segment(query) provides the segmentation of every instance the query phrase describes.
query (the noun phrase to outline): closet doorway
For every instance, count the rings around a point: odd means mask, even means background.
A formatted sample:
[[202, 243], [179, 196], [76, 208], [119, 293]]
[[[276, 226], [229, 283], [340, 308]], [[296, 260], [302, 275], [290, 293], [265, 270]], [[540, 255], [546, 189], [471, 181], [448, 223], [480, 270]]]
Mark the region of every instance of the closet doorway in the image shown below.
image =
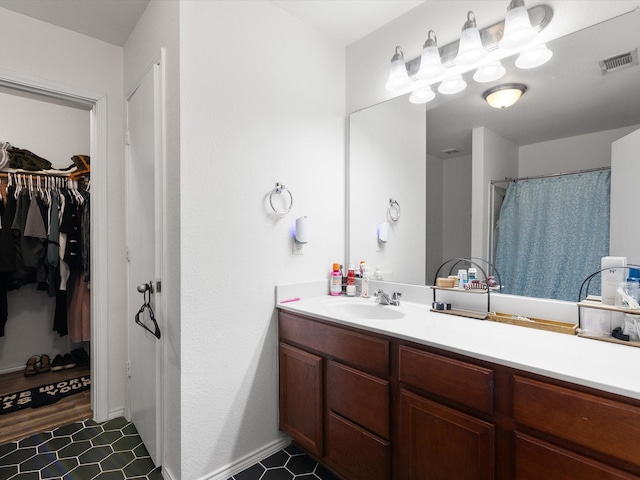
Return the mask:
[[[106, 318], [108, 317], [106, 239], [99, 236], [100, 232], [105, 232], [107, 224], [106, 211], [106, 167], [105, 163], [107, 139], [106, 98], [104, 94], [74, 88], [0, 69], [0, 89], [8, 94], [39, 99], [45, 103], [65, 105], [81, 110], [88, 114], [86, 131], [89, 137], [89, 152], [92, 166], [91, 209], [91, 249], [90, 262], [92, 275], [90, 308], [92, 313], [91, 328], [91, 408], [94, 420], [103, 421], [108, 419], [107, 383], [108, 379], [107, 351], [106, 347], [108, 334]], [[32, 415], [37, 416], [38, 409], [34, 409]], [[15, 145], [27, 149], [29, 145]], [[12, 142], [9, 138], [1, 140]], [[32, 352], [26, 352], [27, 358]], [[33, 352], [39, 354], [47, 352]]]

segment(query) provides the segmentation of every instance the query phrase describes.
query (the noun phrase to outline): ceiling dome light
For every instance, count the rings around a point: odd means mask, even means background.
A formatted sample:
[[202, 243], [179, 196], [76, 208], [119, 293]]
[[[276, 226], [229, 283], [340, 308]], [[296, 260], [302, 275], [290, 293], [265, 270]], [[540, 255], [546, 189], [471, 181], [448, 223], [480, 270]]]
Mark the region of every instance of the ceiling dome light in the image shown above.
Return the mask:
[[410, 86], [412, 82], [408, 75], [401, 47], [397, 46], [395, 50], [395, 54], [392, 57], [388, 81], [386, 85], [386, 89], [393, 92], [402, 90]]
[[499, 43], [500, 49], [511, 50], [521, 48], [532, 42], [537, 35], [537, 30], [531, 24], [528, 12], [524, 4], [524, 0], [511, 0], [509, 5], [507, 11], [503, 36]]
[[439, 85], [438, 90], [441, 94], [449, 95], [458, 93], [462, 91], [466, 88], [467, 84], [463, 79], [461, 75], [456, 75], [446, 79]]
[[487, 51], [483, 47], [473, 12], [469, 10], [467, 20], [463, 27], [459, 43], [459, 49], [454, 61], [457, 66], [466, 67], [476, 65], [485, 59], [487, 55]]
[[410, 102], [416, 104], [422, 104], [427, 103], [434, 99], [436, 95], [433, 91], [429, 85], [426, 86], [413, 91], [409, 99]]
[[491, 82], [497, 80], [501, 78], [506, 74], [506, 70], [499, 60], [483, 66], [477, 69], [472, 78], [477, 82], [482, 83], [486, 83]]
[[540, 66], [549, 61], [553, 57], [553, 52], [546, 47], [546, 44], [541, 44], [522, 52], [516, 60], [515, 65], [521, 69], [528, 69]]
[[525, 85], [516, 83], [511, 83], [509, 84], [505, 84], [494, 87], [488, 90], [483, 93], [483, 99], [485, 99], [489, 105], [495, 108], [503, 109], [515, 104], [526, 91], [527, 87]]
[[[437, 38], [433, 30], [429, 30], [427, 39], [423, 47], [421, 58], [419, 71], [417, 73], [417, 77], [420, 79], [431, 80], [440, 76], [445, 72], [446, 68], [442, 63], [439, 51], [437, 45]], [[433, 33], [433, 38], [430, 37]]]

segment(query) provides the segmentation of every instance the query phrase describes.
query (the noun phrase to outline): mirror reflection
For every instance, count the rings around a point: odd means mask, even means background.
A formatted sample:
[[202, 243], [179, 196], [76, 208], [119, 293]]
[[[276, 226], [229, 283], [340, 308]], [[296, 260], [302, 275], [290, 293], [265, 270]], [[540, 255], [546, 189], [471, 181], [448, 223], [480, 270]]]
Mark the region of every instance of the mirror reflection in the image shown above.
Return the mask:
[[[350, 118], [348, 255], [350, 261], [366, 260], [370, 264], [381, 265], [386, 280], [417, 284], [432, 284], [435, 270], [443, 260], [454, 257], [494, 257], [490, 202], [491, 181], [571, 172], [611, 166], [611, 143], [640, 128], [640, 84], [637, 80], [640, 69], [631, 53], [632, 65], [603, 72], [599, 61], [637, 50], [640, 45], [640, 13], [635, 11], [555, 40], [547, 45], [555, 54], [547, 64], [532, 70], [513, 69], [514, 58], [503, 60], [508, 75], [493, 84], [478, 84], [469, 78], [467, 91], [451, 96], [438, 95], [434, 101], [420, 106], [410, 104], [406, 95], [352, 114]], [[528, 88], [518, 103], [506, 109], [493, 109], [481, 98], [484, 91], [500, 83], [524, 83]], [[402, 217], [390, 225], [388, 242], [382, 246], [376, 240], [376, 227], [387, 218], [386, 208], [390, 198], [396, 199], [402, 207]], [[422, 148], [427, 149], [421, 164], [414, 158], [409, 162], [404, 152], [412, 141], [413, 156]], [[547, 271], [537, 281], [551, 282], [555, 272]], [[399, 144], [387, 151], [393, 140]], [[367, 125], [375, 125], [375, 130], [367, 131]], [[426, 111], [426, 119], [419, 116]]]

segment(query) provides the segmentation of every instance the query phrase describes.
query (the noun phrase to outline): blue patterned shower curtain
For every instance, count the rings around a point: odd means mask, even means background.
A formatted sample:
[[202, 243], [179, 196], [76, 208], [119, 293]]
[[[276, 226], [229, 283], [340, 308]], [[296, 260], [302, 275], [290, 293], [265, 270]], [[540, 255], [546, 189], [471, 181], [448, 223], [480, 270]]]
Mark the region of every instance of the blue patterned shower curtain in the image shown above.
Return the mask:
[[505, 293], [534, 297], [573, 301], [577, 301], [581, 282], [590, 274], [600, 269], [601, 257], [609, 255], [610, 170], [512, 182], [509, 186], [500, 212], [496, 253], [496, 266], [501, 275]]

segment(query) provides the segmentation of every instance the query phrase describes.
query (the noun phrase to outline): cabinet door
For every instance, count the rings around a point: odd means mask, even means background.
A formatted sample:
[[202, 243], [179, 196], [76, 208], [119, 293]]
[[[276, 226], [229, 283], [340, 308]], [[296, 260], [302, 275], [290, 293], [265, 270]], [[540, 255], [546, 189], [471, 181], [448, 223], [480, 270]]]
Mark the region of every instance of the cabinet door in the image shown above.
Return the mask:
[[488, 423], [401, 389], [399, 446], [400, 456], [400, 478], [408, 480], [492, 480], [494, 476], [494, 426]]
[[516, 480], [533, 480], [557, 478], [564, 480], [630, 480], [639, 478], [595, 461], [585, 457], [520, 433], [516, 433]]
[[323, 423], [322, 416], [323, 412], [322, 357], [317, 356], [280, 342], [279, 357], [279, 383], [280, 391], [279, 395], [280, 429], [289, 435], [303, 447], [319, 456], [323, 455]]

